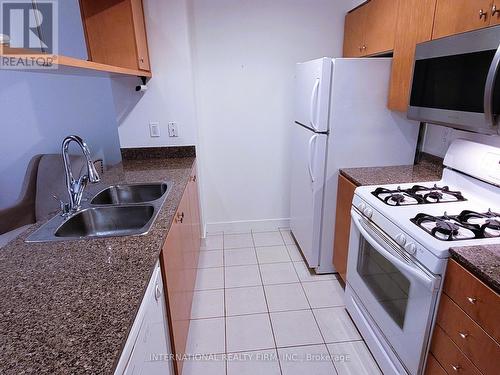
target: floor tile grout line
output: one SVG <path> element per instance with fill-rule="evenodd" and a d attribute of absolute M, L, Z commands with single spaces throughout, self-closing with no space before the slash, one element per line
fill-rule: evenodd
<path fill-rule="evenodd" d="M 277 356 L 278 365 L 280 370 L 280 374 L 283 375 L 283 372 L 279 358 L 279 355 L 277 347 L 278 347 L 276 338 L 272 321 L 271 316 L 269 309 L 269 305 L 266 292 L 265 289 L 260 264 L 258 264 L 259 275 L 261 280 L 264 297 L 266 304 L 267 312 L 272 335 L 275 347 L 275 351 Z M 257 251 L 255 245 L 255 240 L 253 234 L 253 230 L 252 233 L 252 240 L 254 244 L 255 254 L 257 258 Z"/>

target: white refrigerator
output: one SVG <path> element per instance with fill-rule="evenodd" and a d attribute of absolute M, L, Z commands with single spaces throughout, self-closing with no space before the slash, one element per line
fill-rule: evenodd
<path fill-rule="evenodd" d="M 338 177 L 340 168 L 384 166 L 413 164 L 418 136 L 419 124 L 406 118 L 406 114 L 390 111 L 387 107 L 387 102 L 392 58 L 323 58 L 296 65 L 295 120 L 292 125 L 292 146 L 291 215 L 290 226 L 295 239 L 310 268 L 319 273 L 335 272 L 333 265 L 333 249 Z"/>

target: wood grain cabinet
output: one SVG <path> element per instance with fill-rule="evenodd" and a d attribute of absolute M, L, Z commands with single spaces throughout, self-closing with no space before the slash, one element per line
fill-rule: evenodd
<path fill-rule="evenodd" d="M 89 58 L 93 62 L 131 69 L 150 71 L 150 64 L 142 0 L 80 0 L 81 10 L 86 39 Z"/>
<path fill-rule="evenodd" d="M 347 263 L 349 243 L 351 216 L 350 211 L 355 189 L 358 187 L 340 174 L 338 182 L 337 202 L 335 228 L 333 260 L 334 267 L 345 283 L 346 280 Z"/>
<path fill-rule="evenodd" d="M 185 355 L 193 297 L 195 286 L 201 239 L 198 188 L 196 176 L 196 164 L 193 168 L 189 182 L 185 190 L 162 250 L 160 257 L 160 263 L 164 282 L 165 294 L 168 310 L 168 319 L 173 353 L 179 356 Z M 182 360 L 175 361 L 176 375 L 182 375 Z"/>
<path fill-rule="evenodd" d="M 344 49 L 343 53 L 344 57 L 359 57 L 380 54 L 386 52 L 392 51 L 394 47 L 395 33 L 400 0 L 370 0 L 370 1 L 355 9 L 346 15 L 344 37 Z"/>
<path fill-rule="evenodd" d="M 498 318 L 500 314 L 500 296 L 455 261 L 450 260 L 448 265 L 436 323 L 431 344 L 431 348 L 426 371 L 426 375 L 438 374 L 441 367 L 448 374 L 497 374 L 500 367 L 500 349 L 498 333 Z"/>
<path fill-rule="evenodd" d="M 433 39 L 487 27 L 491 25 L 492 16 L 492 12 L 494 4 L 492 0 L 437 0 L 437 4 L 434 21 Z M 499 21 L 498 14 L 495 14 L 494 18 L 497 23 Z"/>
<path fill-rule="evenodd" d="M 388 102 L 388 108 L 396 111 L 407 112 L 410 94 L 416 45 L 423 42 L 431 40 L 432 36 L 434 15 L 437 0 L 405 0 L 400 2 L 399 14 L 397 23 L 394 47 L 392 68 Z"/>

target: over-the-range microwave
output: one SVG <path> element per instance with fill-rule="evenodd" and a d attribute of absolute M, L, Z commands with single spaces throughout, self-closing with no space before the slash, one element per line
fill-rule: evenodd
<path fill-rule="evenodd" d="M 408 113 L 408 118 L 420 121 L 444 125 L 459 129 L 486 134 L 500 134 L 498 119 L 500 112 L 500 81 L 497 77 L 500 64 L 500 25 L 476 31 L 468 32 L 423 43 L 417 45 L 416 50 L 413 78 Z"/>

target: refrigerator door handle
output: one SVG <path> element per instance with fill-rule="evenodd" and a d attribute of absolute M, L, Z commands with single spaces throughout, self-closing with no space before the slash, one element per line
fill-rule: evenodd
<path fill-rule="evenodd" d="M 317 130 L 316 123 L 315 125 L 315 120 L 317 109 L 317 101 L 319 92 L 320 80 L 321 79 L 317 78 L 312 90 L 311 94 L 310 103 L 310 123 L 311 127 L 315 130 Z"/>
<path fill-rule="evenodd" d="M 314 134 L 310 139 L 309 141 L 308 158 L 308 169 L 312 184 L 313 182 L 314 184 L 315 180 L 312 163 L 316 153 L 314 147 L 313 151 L 313 145 L 318 137 L 318 134 Z M 312 154 L 312 153 L 314 150 L 314 154 Z"/>

